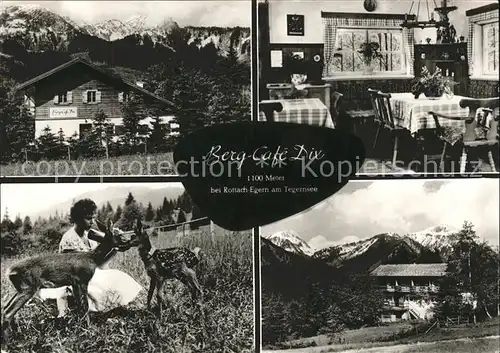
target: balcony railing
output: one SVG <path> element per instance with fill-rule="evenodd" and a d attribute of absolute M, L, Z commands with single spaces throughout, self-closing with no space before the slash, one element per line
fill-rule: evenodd
<path fill-rule="evenodd" d="M 410 290 L 410 286 L 396 286 L 396 291 L 401 292 L 408 292 L 409 294 Z"/>
<path fill-rule="evenodd" d="M 429 290 L 430 292 L 434 292 L 435 293 L 440 291 L 440 287 L 436 285 L 431 285 L 430 287 L 429 285 Z"/>
<path fill-rule="evenodd" d="M 434 285 L 426 286 L 405 286 L 397 285 L 399 286 L 389 285 L 385 285 L 380 288 L 388 292 L 396 292 L 411 293 L 409 292 L 418 293 L 436 293 L 440 290 L 439 286 Z"/>
<path fill-rule="evenodd" d="M 419 293 L 424 293 L 429 292 L 429 286 L 413 286 L 412 288 L 412 292 Z"/>
<path fill-rule="evenodd" d="M 409 308 L 409 304 L 408 303 L 400 302 L 396 305 L 396 303 L 392 301 L 385 301 L 384 304 L 385 307 L 389 309 L 396 309 L 394 310 L 401 309 L 407 309 Z"/>

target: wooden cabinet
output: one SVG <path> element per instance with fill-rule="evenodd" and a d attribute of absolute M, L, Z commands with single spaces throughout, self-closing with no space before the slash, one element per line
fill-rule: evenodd
<path fill-rule="evenodd" d="M 438 44 L 419 44 L 415 45 L 415 49 L 414 72 L 416 77 L 419 77 L 423 66 L 426 66 L 429 71 L 433 74 L 437 67 L 441 68 L 443 76 L 449 76 L 456 84 L 453 88 L 454 93 L 465 97 L 468 93 L 468 71 L 467 48 L 467 43 L 462 42 L 460 43 Z"/>
<path fill-rule="evenodd" d="M 317 98 L 321 100 L 327 107 L 330 112 L 330 103 L 331 85 L 329 84 L 317 85 L 305 84 L 303 89 L 304 95 L 301 96 L 304 98 Z M 269 97 L 271 100 L 276 99 L 285 99 L 292 91 L 292 84 L 288 83 L 272 83 L 267 85 L 269 92 Z"/>

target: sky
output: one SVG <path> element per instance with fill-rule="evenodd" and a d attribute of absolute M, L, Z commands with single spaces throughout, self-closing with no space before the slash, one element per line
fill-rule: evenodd
<path fill-rule="evenodd" d="M 40 5 L 62 16 L 66 16 L 78 23 L 94 23 L 110 19 L 127 20 L 136 15 L 147 16 L 147 24 L 151 26 L 161 24 L 166 18 L 171 18 L 181 26 L 207 26 L 230 27 L 238 26 L 250 27 L 251 21 L 251 2 L 247 0 L 228 0 L 212 1 L 208 0 L 194 1 L 174 1 L 170 0 L 158 1 L 33 1 L 0 1 L 1 6 L 20 5 Z"/>
<path fill-rule="evenodd" d="M 313 247 L 320 248 L 355 241 L 382 233 L 391 232 L 402 234 L 420 231 L 436 225 L 445 224 L 459 230 L 465 221 L 473 222 L 478 236 L 493 245 L 499 245 L 499 179 L 459 179 L 442 181 L 409 180 L 382 180 L 370 182 L 351 181 L 337 193 L 308 210 L 296 215 L 261 228 L 261 234 L 265 236 L 284 230 L 293 230 Z"/>
<path fill-rule="evenodd" d="M 26 215 L 37 213 L 71 199 L 87 192 L 101 190 L 111 187 L 129 187 L 133 194 L 133 187 L 147 187 L 151 189 L 163 189 L 182 186 L 182 183 L 48 183 L 46 184 L 1 184 L 0 189 L 0 205 L 8 205 L 8 213 L 12 220 L 18 213 L 22 218 Z M 3 219 L 5 212 L 5 206 L 2 206 L 1 213 L 1 219 Z"/>

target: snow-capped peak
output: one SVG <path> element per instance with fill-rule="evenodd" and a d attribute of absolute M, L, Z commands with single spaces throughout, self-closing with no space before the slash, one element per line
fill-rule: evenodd
<path fill-rule="evenodd" d="M 141 15 L 135 15 L 137 16 L 133 16 L 126 21 L 125 24 L 129 27 L 133 29 L 134 31 L 139 32 L 143 31 L 146 25 L 147 16 Z"/>
<path fill-rule="evenodd" d="M 405 235 L 410 238 L 427 247 L 437 249 L 450 246 L 450 236 L 458 232 L 458 229 L 455 228 L 448 225 L 443 224 L 430 227 L 421 231 Z"/>
<path fill-rule="evenodd" d="M 344 244 L 338 246 L 339 252 L 339 257 L 344 260 L 358 256 L 366 252 L 377 240 L 376 236 L 371 238 L 365 239 L 356 242 Z"/>
<path fill-rule="evenodd" d="M 13 12 L 20 11 L 27 13 L 30 13 L 34 11 L 45 10 L 47 10 L 39 4 L 20 4 L 18 5 L 17 5 L 9 7 Z"/>
<path fill-rule="evenodd" d="M 298 253 L 309 256 L 313 255 L 315 251 L 308 243 L 301 239 L 295 231 L 291 230 L 283 230 L 275 233 L 264 237 L 269 240 L 274 244 L 290 252 Z"/>

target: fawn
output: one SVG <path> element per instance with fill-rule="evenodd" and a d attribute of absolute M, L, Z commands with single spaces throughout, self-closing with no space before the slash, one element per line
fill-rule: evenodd
<path fill-rule="evenodd" d="M 156 288 L 157 301 L 160 318 L 161 314 L 163 301 L 161 297 L 161 292 L 165 279 L 176 278 L 189 288 L 193 301 L 202 296 L 203 292 L 199 283 L 196 277 L 196 273 L 192 268 L 199 263 L 201 255 L 198 247 L 192 250 L 182 247 L 177 247 L 161 249 L 157 249 L 152 246 L 147 232 L 143 229 L 141 221 L 138 219 L 134 231 L 135 233 L 130 241 L 130 246 L 137 246 L 139 254 L 144 264 L 147 273 L 150 278 L 150 284 L 147 299 L 147 306 L 150 310 L 152 297 Z"/>
<path fill-rule="evenodd" d="M 113 228 L 111 220 L 105 225 L 97 221 L 98 229 L 104 233 L 103 238 L 91 229 L 88 237 L 102 238 L 97 248 L 90 252 L 71 252 L 31 257 L 20 261 L 15 264 L 7 271 L 7 275 L 17 292 L 8 302 L 4 309 L 4 316 L 2 320 L 2 346 L 7 343 L 7 330 L 14 315 L 42 288 L 50 288 L 68 286 L 72 287 L 74 297 L 79 309 L 85 314 L 89 326 L 87 291 L 88 284 L 95 272 L 96 268 L 104 264 L 118 251 L 124 251 L 130 249 L 129 242 L 120 241 L 113 233 Z"/>

